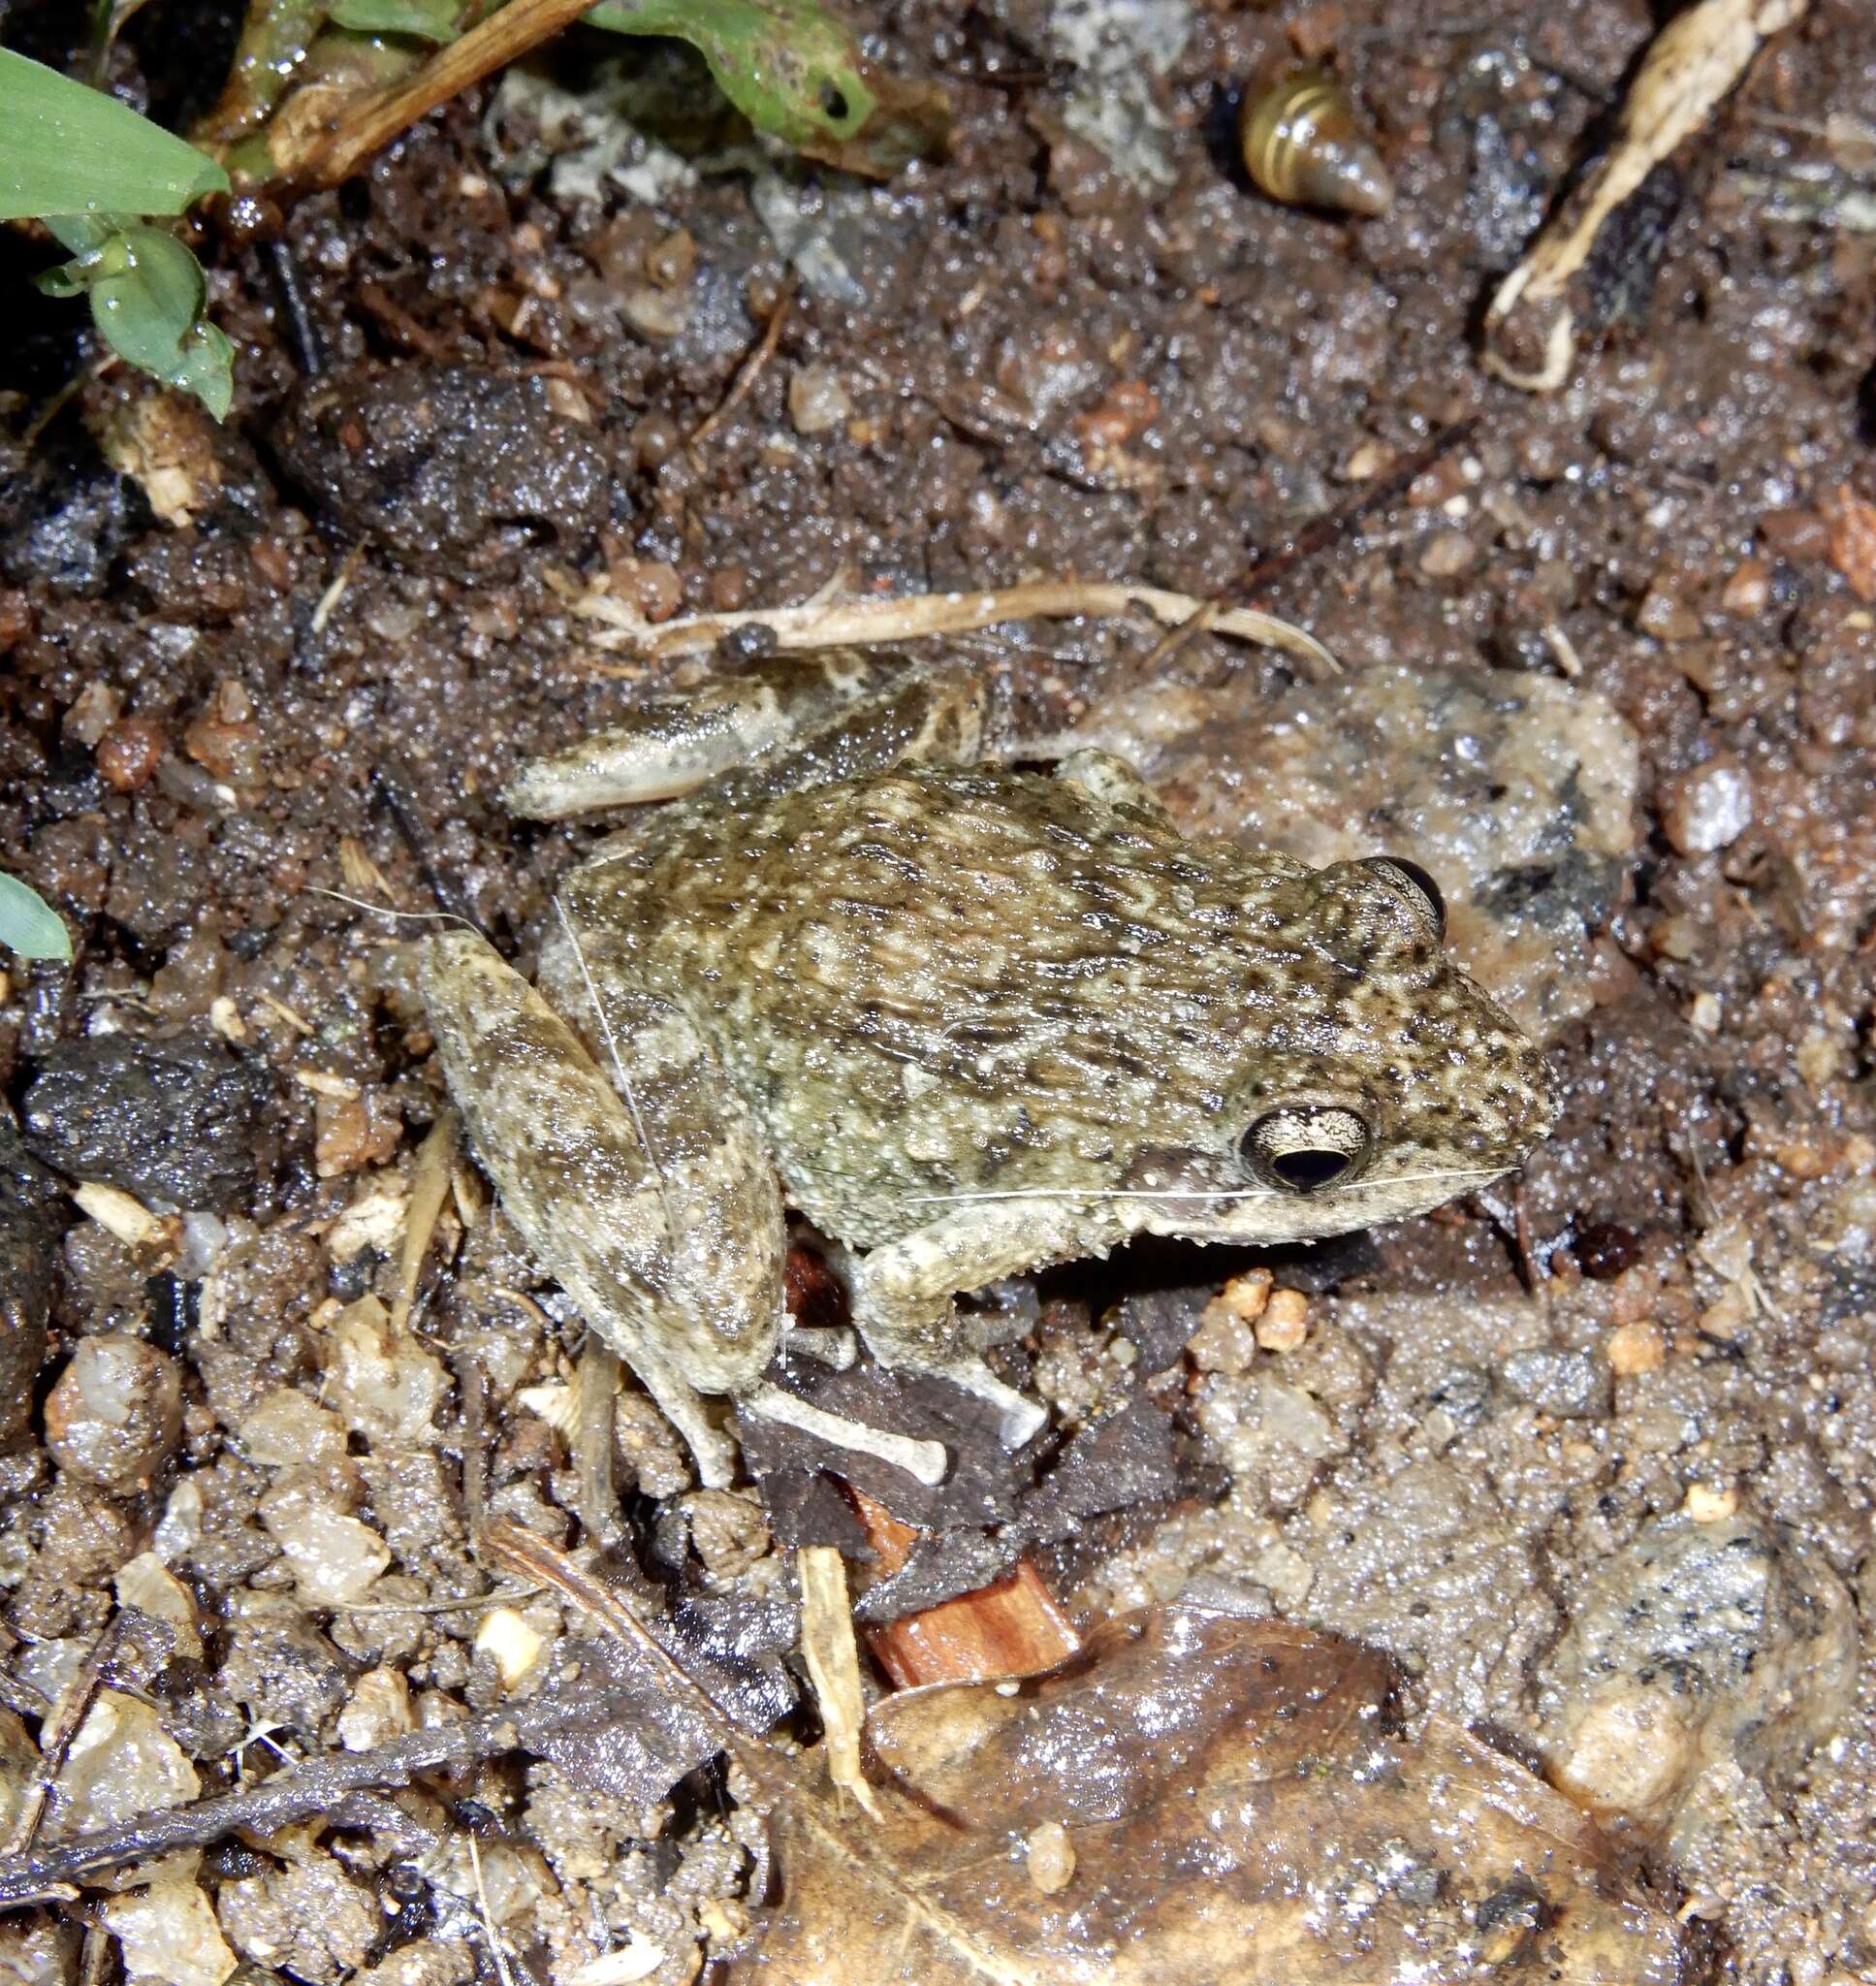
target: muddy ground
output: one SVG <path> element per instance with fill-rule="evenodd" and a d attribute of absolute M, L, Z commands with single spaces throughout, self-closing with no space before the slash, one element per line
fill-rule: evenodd
<path fill-rule="evenodd" d="M 0 859 L 65 913 L 78 962 L 9 974 L 0 1064 L 32 1153 L 9 1158 L 0 1635 L 21 1744 L 109 1620 L 126 1561 L 198 1616 L 190 1686 L 158 1693 L 170 1747 L 204 1792 L 229 1784 L 255 1729 L 296 1758 L 494 1701 L 500 1664 L 477 1634 L 468 1514 L 492 1509 L 570 1543 L 582 1482 L 537 1391 L 566 1382 L 579 1331 L 460 1174 L 410 1337 L 383 1337 L 417 1146 L 440 1106 L 399 927 L 349 902 L 466 913 L 525 958 L 586 828 L 514 827 L 489 796 L 522 753 L 571 739 L 672 670 L 600 651 L 568 597 L 595 582 L 654 617 L 798 602 L 838 577 L 855 595 L 1107 577 L 1211 594 L 1456 421 L 1478 422 L 1400 501 L 1281 573 L 1259 601 L 1306 625 L 1371 689 L 1390 668 L 1434 762 L 1526 698 L 1596 738 L 1518 861 L 1545 907 L 1536 927 L 1480 883 L 1493 850 L 1452 851 L 1476 812 L 1399 801 L 1419 860 L 1467 868 L 1454 932 L 1551 1041 L 1569 1104 L 1521 1185 L 1275 1273 L 1310 1299 L 1302 1345 L 1211 1319 L 1178 1370 L 1179 1493 L 1055 1550 L 1048 1568 L 1073 1613 L 1177 1597 L 1358 1634 L 1398 1657 L 1411 1713 L 1455 1715 L 1575 1789 L 1688 1927 L 1688 1977 L 1814 1986 L 1876 1977 L 1876 1665 L 1870 1512 L 1876 1490 L 1876 236 L 1769 210 L 1768 180 L 1818 162 L 1870 169 L 1839 116 L 1876 126 L 1876 42 L 1854 0 L 1818 4 L 1676 161 L 1652 276 L 1630 280 L 1562 393 L 1526 397 L 1480 370 L 1474 326 L 1652 30 L 1639 0 L 1458 11 L 1383 0 L 1191 14 L 1151 102 L 1168 178 L 1133 179 L 1063 121 L 1085 82 L 1042 0 L 868 13 L 881 58 L 950 81 L 960 112 L 950 155 L 874 193 L 811 174 L 754 203 L 747 167 L 665 183 L 651 206 L 600 174 L 551 170 L 525 92 L 457 103 L 350 184 L 294 207 L 277 240 L 208 244 L 214 309 L 238 350 L 231 421 L 160 434 L 143 388 L 107 369 L 40 418 L 90 347 L 16 281 L 37 251 L 9 246 L 0 639 L 6 657 Z M 662 1948 L 656 1980 L 684 1980 L 742 1928 L 745 1821 L 687 1787 L 627 1821 L 544 1766 L 502 1766 L 455 1788 L 495 1814 L 515 1943 L 538 1978 L 574 1978 L 598 1921 Z M 1174 804 L 1213 832 L 1256 828 L 1326 859 L 1287 781 L 1319 782 L 1309 725 L 1389 724 L 1279 655 L 1199 639 L 1150 689 Z M 468 1919 L 397 1890 L 368 1835 L 282 1864 L 237 1846 L 204 1864 L 223 1935 L 255 1975 L 464 1979 L 489 1962 Z M 1360 223 L 1281 208 L 1247 187 L 1224 144 L 1234 92 L 1292 47 L 1334 48 L 1375 124 L 1398 192 L 1388 214 Z M 617 1549 L 681 1593 L 785 1598 L 787 1570 L 755 1496 L 695 1491 L 683 1457 L 629 1393 L 620 1409 Z M 1050 1281 L 1029 1351 L 1066 1425 L 1094 1423 L 1152 1361 L 1113 1356 L 1122 1292 L 1212 1290 L 1254 1263 L 1171 1250 Z M 1023 722 L 1127 729 L 1151 634 L 1129 624 L 1031 624 L 970 641 Z M 180 108 L 175 32 L 212 48 L 219 17 L 155 4 L 134 19 L 116 61 L 129 92 Z M 1377 847 L 1410 773 L 1364 751 L 1356 841 Z M 11 1930 L 21 1976 L 60 1977 L 78 1935 L 42 1919 Z M 71 1181 L 106 1182 L 184 1224 L 133 1244 L 123 1208 L 75 1207 Z M 694 448 L 785 291 L 790 313 L 748 393 Z M 58 55 L 56 21 L 17 9 L 8 41 Z M 1588 852 L 1576 795 L 1619 760 Z M 88 1339 L 119 1377 L 52 1384 Z"/>

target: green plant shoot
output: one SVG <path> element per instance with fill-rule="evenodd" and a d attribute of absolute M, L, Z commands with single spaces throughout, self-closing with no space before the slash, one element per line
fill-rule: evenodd
<path fill-rule="evenodd" d="M 33 889 L 14 877 L 0 873 L 0 943 L 22 958 L 67 960 L 72 957 L 71 938 L 61 918 Z"/>

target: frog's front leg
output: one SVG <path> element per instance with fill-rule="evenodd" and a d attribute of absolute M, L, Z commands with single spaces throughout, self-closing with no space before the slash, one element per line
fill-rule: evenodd
<path fill-rule="evenodd" d="M 843 1262 L 855 1324 L 881 1365 L 937 1373 L 997 1406 L 1002 1414 L 1002 1440 L 1013 1449 L 1032 1439 L 1047 1420 L 1046 1409 L 998 1379 L 981 1358 L 982 1345 L 956 1310 L 954 1296 L 1059 1260 L 1106 1252 L 1131 1232 L 1120 1214 L 1079 1196 L 1023 1193 L 1002 1201 L 991 1196 L 961 1205 L 912 1233 Z"/>
<path fill-rule="evenodd" d="M 449 1086 L 506 1210 L 536 1261 L 574 1297 L 589 1327 L 628 1363 L 691 1447 L 706 1485 L 722 1488 L 734 1476 L 734 1446 L 711 1420 L 701 1394 L 726 1393 L 773 1419 L 807 1421 L 825 1439 L 878 1455 L 929 1482 L 943 1476 L 942 1448 L 837 1421 L 762 1379 L 785 1324 L 785 1232 L 779 1189 L 753 1119 L 683 1011 L 635 986 L 621 946 L 604 932 L 577 933 L 569 921 L 542 960 L 552 1002 L 525 982 L 476 934 L 458 932 L 429 942 L 419 979 Z"/>
<path fill-rule="evenodd" d="M 888 651 L 838 649 L 812 657 L 774 657 L 684 694 L 652 699 L 614 726 L 525 763 L 502 790 L 509 810 L 533 818 L 561 818 L 583 812 L 698 793 L 714 808 L 752 805 L 775 794 L 911 762 L 973 763 L 984 750 L 985 691 L 968 669 L 910 663 Z"/>

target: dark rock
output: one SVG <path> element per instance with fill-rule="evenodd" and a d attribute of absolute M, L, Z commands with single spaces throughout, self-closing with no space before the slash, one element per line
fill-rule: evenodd
<path fill-rule="evenodd" d="M 0 1439 L 16 1433 L 30 1416 L 34 1383 L 46 1352 L 48 1320 L 52 1292 L 52 1264 L 63 1222 L 60 1184 L 27 1154 L 10 1124 L 0 1124 Z"/>
<path fill-rule="evenodd" d="M 1185 1490 L 1175 1457 L 1170 1412 L 1151 1399 L 1137 1396 L 1101 1421 L 1077 1432 L 1066 1445 L 1048 1476 L 1021 1500 L 1018 1524 L 1031 1539 L 1047 1542 L 1071 1534 L 1085 1519 L 1115 1510 L 1176 1499 Z"/>
<path fill-rule="evenodd" d="M 463 367 L 400 366 L 389 370 L 355 370 L 311 381 L 285 406 L 274 442 L 283 467 L 334 521 L 416 563 L 489 568 L 525 546 L 548 543 L 571 553 L 585 545 L 606 515 L 611 482 L 608 459 L 588 431 L 554 414 L 544 379 Z"/>
<path fill-rule="evenodd" d="M 156 1042 L 119 1035 L 90 1037 L 55 1047 L 25 1093 L 22 1109 L 27 1143 L 38 1157 L 72 1177 L 114 1185 L 143 1197 L 188 1208 L 226 1210 L 243 1206 L 255 1192 L 257 1141 L 271 1085 L 265 1072 L 233 1056 L 213 1036 L 196 1031 Z"/>

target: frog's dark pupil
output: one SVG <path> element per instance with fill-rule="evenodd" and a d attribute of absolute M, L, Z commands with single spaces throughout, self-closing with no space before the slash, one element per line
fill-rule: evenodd
<path fill-rule="evenodd" d="M 1271 1168 L 1284 1182 L 1300 1193 L 1308 1193 L 1331 1183 L 1349 1168 L 1351 1155 L 1347 1152 L 1323 1149 L 1299 1149 L 1274 1155 L 1270 1161 Z"/>
<path fill-rule="evenodd" d="M 1359 1170 L 1370 1150 L 1371 1133 L 1366 1121 L 1355 1111 L 1338 1105 L 1298 1104 L 1282 1106 L 1257 1118 L 1245 1133 L 1240 1146 L 1246 1168 L 1267 1185 L 1301 1196 L 1349 1180 Z"/>

